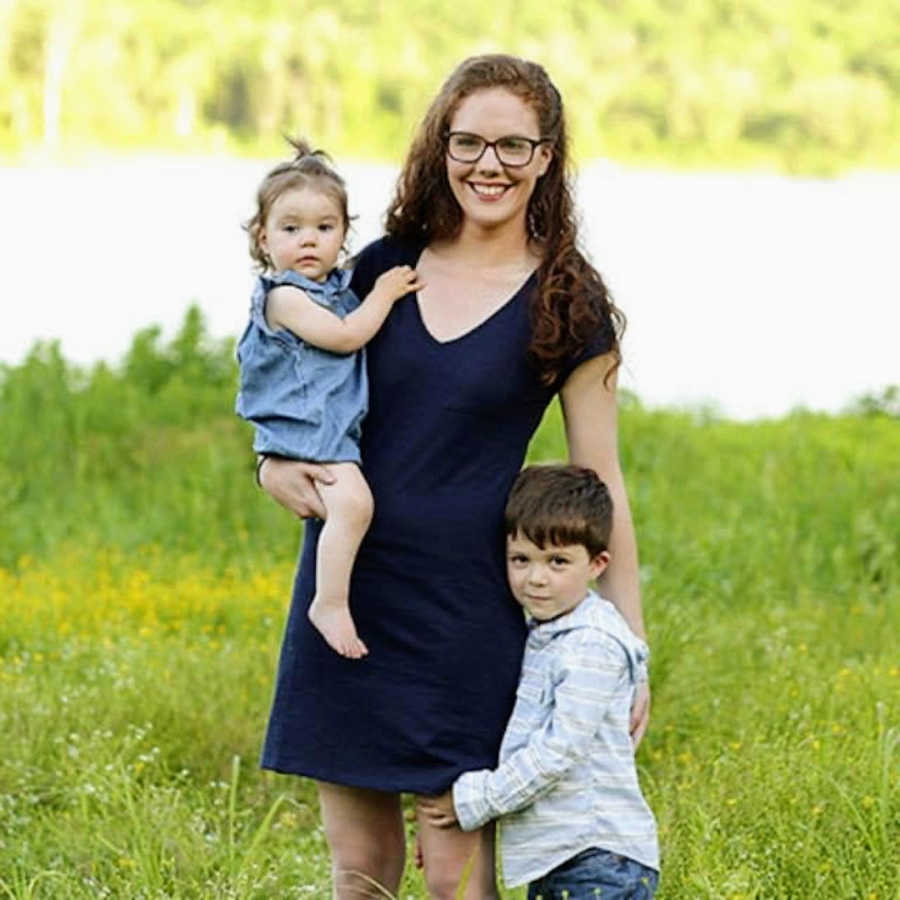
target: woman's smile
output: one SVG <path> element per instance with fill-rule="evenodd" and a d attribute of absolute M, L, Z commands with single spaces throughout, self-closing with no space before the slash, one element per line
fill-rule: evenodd
<path fill-rule="evenodd" d="M 513 185 L 499 183 L 467 181 L 469 186 L 479 198 L 489 201 L 495 201 L 501 199 Z"/>

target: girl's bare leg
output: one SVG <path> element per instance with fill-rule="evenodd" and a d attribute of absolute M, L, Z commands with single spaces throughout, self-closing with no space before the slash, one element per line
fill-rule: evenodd
<path fill-rule="evenodd" d="M 335 479 L 333 484 L 318 484 L 318 490 L 328 512 L 318 542 L 317 555 L 317 579 L 316 592 L 308 612 L 310 620 L 334 650 L 345 657 L 357 659 L 369 653 L 366 646 L 359 638 L 349 610 L 349 581 L 356 553 L 372 519 L 373 502 L 370 490 L 358 466 L 352 463 L 338 463 L 327 466 Z"/>
<path fill-rule="evenodd" d="M 400 796 L 379 791 L 348 787 L 325 782 L 317 782 L 322 821 L 331 852 L 333 891 L 334 900 L 364 900 L 397 896 L 405 862 L 405 835 Z"/>
<path fill-rule="evenodd" d="M 461 900 L 499 900 L 495 879 L 494 824 L 490 823 L 478 831 L 464 832 L 457 828 L 439 828 L 429 823 L 417 809 L 417 819 L 426 880 L 430 896 L 434 900 L 457 900 L 459 886 L 464 878 L 468 878 L 466 890 Z"/>

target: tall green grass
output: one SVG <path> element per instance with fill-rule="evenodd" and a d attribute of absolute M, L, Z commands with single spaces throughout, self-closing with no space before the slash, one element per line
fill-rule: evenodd
<path fill-rule="evenodd" d="M 119 367 L 112 368 L 103 362 L 88 370 L 67 364 L 55 343 L 36 344 L 21 365 L 0 370 L 3 442 L 0 452 L 0 510 L 4 527 L 0 549 L 0 564 L 13 565 L 20 554 L 50 555 L 70 540 L 96 547 L 113 545 L 134 548 L 152 542 L 173 551 L 201 551 L 220 560 L 239 561 L 260 551 L 247 546 L 250 533 L 281 534 L 291 523 L 270 504 L 262 503 L 253 482 L 249 427 L 232 414 L 236 381 L 233 340 L 214 342 L 207 337 L 199 311 L 192 307 L 175 339 L 163 346 L 158 327 L 139 332 Z"/>
<path fill-rule="evenodd" d="M 171 897 L 325 897 L 331 873 L 310 784 L 258 771 L 256 765 L 301 525 L 254 487 L 249 428 L 231 413 L 235 380 L 232 343 L 210 341 L 195 309 L 168 345 L 153 328 L 139 334 L 121 364 L 83 370 L 68 364 L 53 344 L 37 345 L 22 364 L 0 371 L 0 729 L 0 898 Z M 644 599 L 652 650 L 653 717 L 637 758 L 646 792 L 659 820 L 663 853 L 662 898 L 900 898 L 898 563 L 900 496 L 897 460 L 899 422 L 877 403 L 862 404 L 860 413 L 832 417 L 799 412 L 778 421 L 738 424 L 699 413 L 645 409 L 633 398 L 622 398 L 621 448 L 641 550 Z M 532 460 L 564 457 L 558 407 L 553 406 L 531 446 Z M 400 897 L 425 897 L 421 876 L 410 865 Z"/>

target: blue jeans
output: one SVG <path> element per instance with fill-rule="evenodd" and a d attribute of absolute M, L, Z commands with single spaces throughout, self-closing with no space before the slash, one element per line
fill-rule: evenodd
<path fill-rule="evenodd" d="M 577 855 L 529 885 L 527 900 L 651 900 L 658 882 L 658 872 L 626 857 L 600 849 L 590 849 Z"/>

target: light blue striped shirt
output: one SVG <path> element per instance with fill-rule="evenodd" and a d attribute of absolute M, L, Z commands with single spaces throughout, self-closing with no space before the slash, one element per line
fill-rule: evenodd
<path fill-rule="evenodd" d="M 461 828 L 470 831 L 501 815 L 499 842 L 505 883 L 510 888 L 536 879 L 588 848 L 600 848 L 628 857 L 654 869 L 660 868 L 655 820 L 640 791 L 629 732 L 630 712 L 637 684 L 646 679 L 647 645 L 635 636 L 615 607 L 592 592 L 573 611 L 545 623 L 531 619 L 515 706 L 502 742 L 498 769 L 466 772 L 453 784 L 453 802 Z"/>

